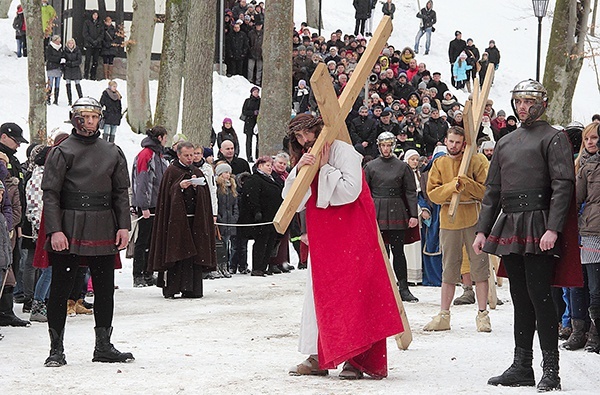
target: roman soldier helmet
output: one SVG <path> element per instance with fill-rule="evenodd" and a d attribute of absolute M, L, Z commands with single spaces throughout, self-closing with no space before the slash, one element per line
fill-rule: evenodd
<path fill-rule="evenodd" d="M 96 99 L 89 97 L 82 97 L 75 101 L 72 107 L 70 114 L 70 119 L 73 126 L 79 130 L 83 127 L 83 121 L 82 112 L 92 112 L 98 114 L 100 118 L 98 125 L 98 129 L 102 128 L 104 123 L 103 114 L 103 110 L 101 105 Z"/>
<path fill-rule="evenodd" d="M 391 143 L 392 145 L 392 153 L 396 147 L 396 136 L 392 133 L 387 131 L 382 133 L 377 137 L 377 144 L 378 148 L 383 143 Z M 381 154 L 381 150 L 379 149 L 379 150 Z"/>
<path fill-rule="evenodd" d="M 548 99 L 546 90 L 540 82 L 531 79 L 530 79 L 519 82 L 511 91 L 512 95 L 511 105 L 515 116 L 519 119 L 515 104 L 515 99 L 531 99 L 535 100 L 535 104 L 529 109 L 529 114 L 526 120 L 523 122 L 525 126 L 529 126 L 536 120 L 542 116 L 546 108 Z"/>

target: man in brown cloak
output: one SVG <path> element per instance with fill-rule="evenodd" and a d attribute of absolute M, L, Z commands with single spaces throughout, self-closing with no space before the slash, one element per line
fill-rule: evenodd
<path fill-rule="evenodd" d="M 192 165 L 194 146 L 188 142 L 181 142 L 177 148 L 178 159 L 174 160 L 164 173 L 160 188 L 156 210 L 155 223 L 152 234 L 147 271 L 159 271 L 157 286 L 163 288 L 163 297 L 173 298 L 180 293 L 183 298 L 198 298 L 203 296 L 202 281 L 202 272 L 216 270 L 215 229 L 209 187 L 201 170 Z"/>

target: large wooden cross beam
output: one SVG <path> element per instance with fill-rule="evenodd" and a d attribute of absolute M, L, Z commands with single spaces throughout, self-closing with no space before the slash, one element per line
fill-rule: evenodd
<path fill-rule="evenodd" d="M 494 74 L 494 65 L 489 63 L 485 76 L 484 83 L 480 90 L 479 76 L 477 75 L 474 81 L 474 87 L 471 100 L 466 101 L 463 116 L 466 146 L 463 155 L 459 169 L 458 175 L 465 175 L 470 164 L 471 158 L 475 154 L 477 146 L 477 137 L 485 108 L 493 80 Z M 451 222 L 453 222 L 456 215 L 457 208 L 460 201 L 460 192 L 454 192 L 450 203 L 448 213 Z"/>
<path fill-rule="evenodd" d="M 311 86 L 314 92 L 324 124 L 323 128 L 311 150 L 317 158 L 316 163 L 311 166 L 302 166 L 291 188 L 274 219 L 274 225 L 278 232 L 284 233 L 318 171 L 320 155 L 324 144 L 332 142 L 336 139 L 351 143 L 350 137 L 345 122 L 346 117 L 355 102 L 377 59 L 392 32 L 392 22 L 388 16 L 384 16 L 373 36 L 343 92 L 338 99 L 333 88 L 327 67 L 323 64 L 319 64 L 311 78 Z M 404 328 L 404 332 L 395 336 L 398 347 L 403 350 L 407 349 L 412 340 L 411 330 L 401 298 L 395 285 L 395 277 L 380 233 L 377 226 L 380 249 L 386 263 L 387 270 Z"/>

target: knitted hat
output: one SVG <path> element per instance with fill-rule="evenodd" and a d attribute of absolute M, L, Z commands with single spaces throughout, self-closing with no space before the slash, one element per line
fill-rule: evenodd
<path fill-rule="evenodd" d="M 223 124 L 228 123 L 232 124 L 232 119 L 227 117 L 223 119 Z"/>
<path fill-rule="evenodd" d="M 204 147 L 203 150 L 203 157 L 206 158 L 213 156 L 214 156 L 214 154 L 212 149 L 208 147 Z"/>
<path fill-rule="evenodd" d="M 420 155 L 417 151 L 413 149 L 409 149 L 404 155 L 403 160 L 404 162 L 408 162 L 408 159 L 413 156 L 415 155 L 420 156 Z"/>
<path fill-rule="evenodd" d="M 215 173 L 217 177 L 226 172 L 232 173 L 232 169 L 230 165 L 226 163 L 220 163 L 216 166 L 215 171 Z"/>
<path fill-rule="evenodd" d="M 502 116 L 506 116 L 506 114 L 504 110 L 499 110 L 497 114 L 498 117 Z"/>

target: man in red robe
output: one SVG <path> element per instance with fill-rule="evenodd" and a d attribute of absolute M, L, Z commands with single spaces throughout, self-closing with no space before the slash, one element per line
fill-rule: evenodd
<path fill-rule="evenodd" d="M 366 373 L 375 378 L 387 377 L 387 362 L 386 337 L 403 332 L 403 326 L 378 240 L 375 207 L 361 169 L 362 157 L 347 143 L 337 140 L 324 147 L 319 164 L 320 170 L 303 200 L 300 208 L 306 208 L 306 220 L 307 232 L 303 237 L 310 247 L 306 296 L 302 316 L 299 351 L 309 355 L 308 359 L 289 370 L 291 375 L 327 375 L 329 371 L 345 361 L 340 379 L 359 379 Z M 302 166 L 315 164 L 316 156 L 310 151 L 323 126 L 323 121 L 308 114 L 300 114 L 289 123 L 290 148 L 293 167 L 286 182 L 283 194 L 287 193 Z"/>

